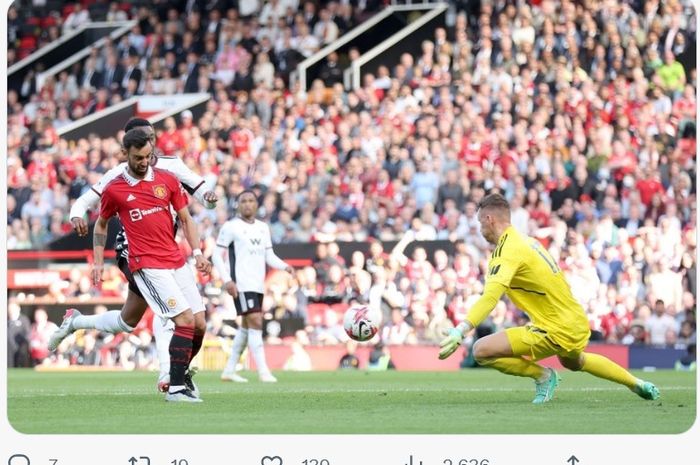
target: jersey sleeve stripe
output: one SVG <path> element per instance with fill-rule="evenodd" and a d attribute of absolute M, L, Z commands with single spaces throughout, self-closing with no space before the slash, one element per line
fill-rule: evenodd
<path fill-rule="evenodd" d="M 91 190 L 97 194 L 97 195 L 101 197 L 102 195 L 103 194 L 99 192 L 93 187 L 91 187 Z"/>
<path fill-rule="evenodd" d="M 203 179 L 197 186 L 193 188 L 193 193 L 197 191 L 199 188 L 205 184 L 205 182 Z"/>
<path fill-rule="evenodd" d="M 182 187 L 189 193 L 187 194 L 193 195 L 205 182 L 203 179 L 197 186 L 193 188 L 183 182 L 181 182 Z"/>
<path fill-rule="evenodd" d="M 546 296 L 546 293 L 534 290 L 518 287 L 510 287 L 510 289 L 517 290 L 525 291 L 525 292 L 537 294 L 537 295 Z"/>

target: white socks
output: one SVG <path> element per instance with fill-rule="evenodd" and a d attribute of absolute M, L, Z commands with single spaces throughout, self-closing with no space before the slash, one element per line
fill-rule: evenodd
<path fill-rule="evenodd" d="M 156 315 L 153 319 L 153 333 L 155 341 L 158 360 L 159 362 L 160 376 L 169 375 L 170 371 L 170 355 L 169 348 L 174 330 L 174 323 L 169 319 L 164 319 Z"/>
<path fill-rule="evenodd" d="M 249 329 L 240 327 L 234 339 L 231 354 L 227 362 L 224 372 L 229 373 L 234 373 L 236 370 L 236 366 L 245 347 L 248 341 Z"/>
<path fill-rule="evenodd" d="M 267 365 L 264 351 L 262 335 L 262 330 L 240 328 L 234 339 L 231 353 L 224 371 L 226 373 L 235 373 L 237 364 L 244 349 L 247 344 L 255 361 L 260 374 L 269 374 L 270 371 Z"/>
<path fill-rule="evenodd" d="M 114 334 L 122 332 L 132 332 L 134 328 L 126 324 L 122 319 L 120 310 L 113 310 L 97 315 L 80 315 L 73 320 L 72 325 L 74 329 L 95 329 Z"/>
<path fill-rule="evenodd" d="M 262 330 L 249 329 L 248 345 L 255 360 L 259 374 L 269 374 L 270 371 L 267 365 L 264 351 L 262 335 Z"/>

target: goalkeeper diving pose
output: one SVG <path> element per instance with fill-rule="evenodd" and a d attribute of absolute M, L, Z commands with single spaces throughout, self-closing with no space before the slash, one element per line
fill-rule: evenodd
<path fill-rule="evenodd" d="M 537 240 L 522 235 L 510 224 L 510 209 L 507 200 L 501 194 L 489 194 L 479 204 L 478 218 L 484 238 L 495 247 L 490 258 L 483 294 L 470 310 L 465 321 L 449 331 L 446 338 L 441 341 L 439 359 L 445 359 L 455 352 L 468 332 L 479 325 L 493 309 L 504 292 L 515 305 L 529 316 L 531 324 L 507 329 L 477 340 L 472 349 L 474 357 L 480 365 L 489 366 L 507 374 L 531 378 L 535 381 L 536 393 L 533 403 L 540 404 L 550 401 L 559 382 L 559 375 L 552 369 L 541 366 L 535 362 L 556 354 L 564 367 L 574 371 L 585 371 L 598 377 L 624 385 L 644 399 L 654 400 L 660 397 L 658 389 L 651 383 L 637 378 L 616 363 L 598 354 L 584 352 L 590 335 L 589 325 L 583 307 L 574 299 L 569 286 L 556 262 Z"/>

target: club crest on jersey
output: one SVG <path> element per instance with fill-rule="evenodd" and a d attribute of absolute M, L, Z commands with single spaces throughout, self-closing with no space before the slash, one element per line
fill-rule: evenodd
<path fill-rule="evenodd" d="M 153 187 L 153 191 L 155 196 L 160 199 L 164 199 L 167 195 L 168 192 L 166 187 L 163 185 L 158 185 Z"/>
<path fill-rule="evenodd" d="M 176 299 L 174 298 L 169 298 L 166 302 L 167 306 L 171 309 L 173 309 L 176 307 L 177 303 Z"/>

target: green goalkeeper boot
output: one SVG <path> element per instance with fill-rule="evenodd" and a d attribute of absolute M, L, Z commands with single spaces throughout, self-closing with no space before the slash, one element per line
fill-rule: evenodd
<path fill-rule="evenodd" d="M 536 386 L 536 395 L 532 403 L 535 404 L 542 404 L 548 402 L 553 398 L 554 392 L 559 383 L 560 379 L 556 371 L 550 368 L 545 368 L 549 373 L 549 377 L 545 380 L 535 382 Z"/>
<path fill-rule="evenodd" d="M 646 381 L 641 381 L 632 391 L 644 399 L 649 400 L 656 400 L 660 398 L 660 393 L 657 387 L 653 383 Z"/>

